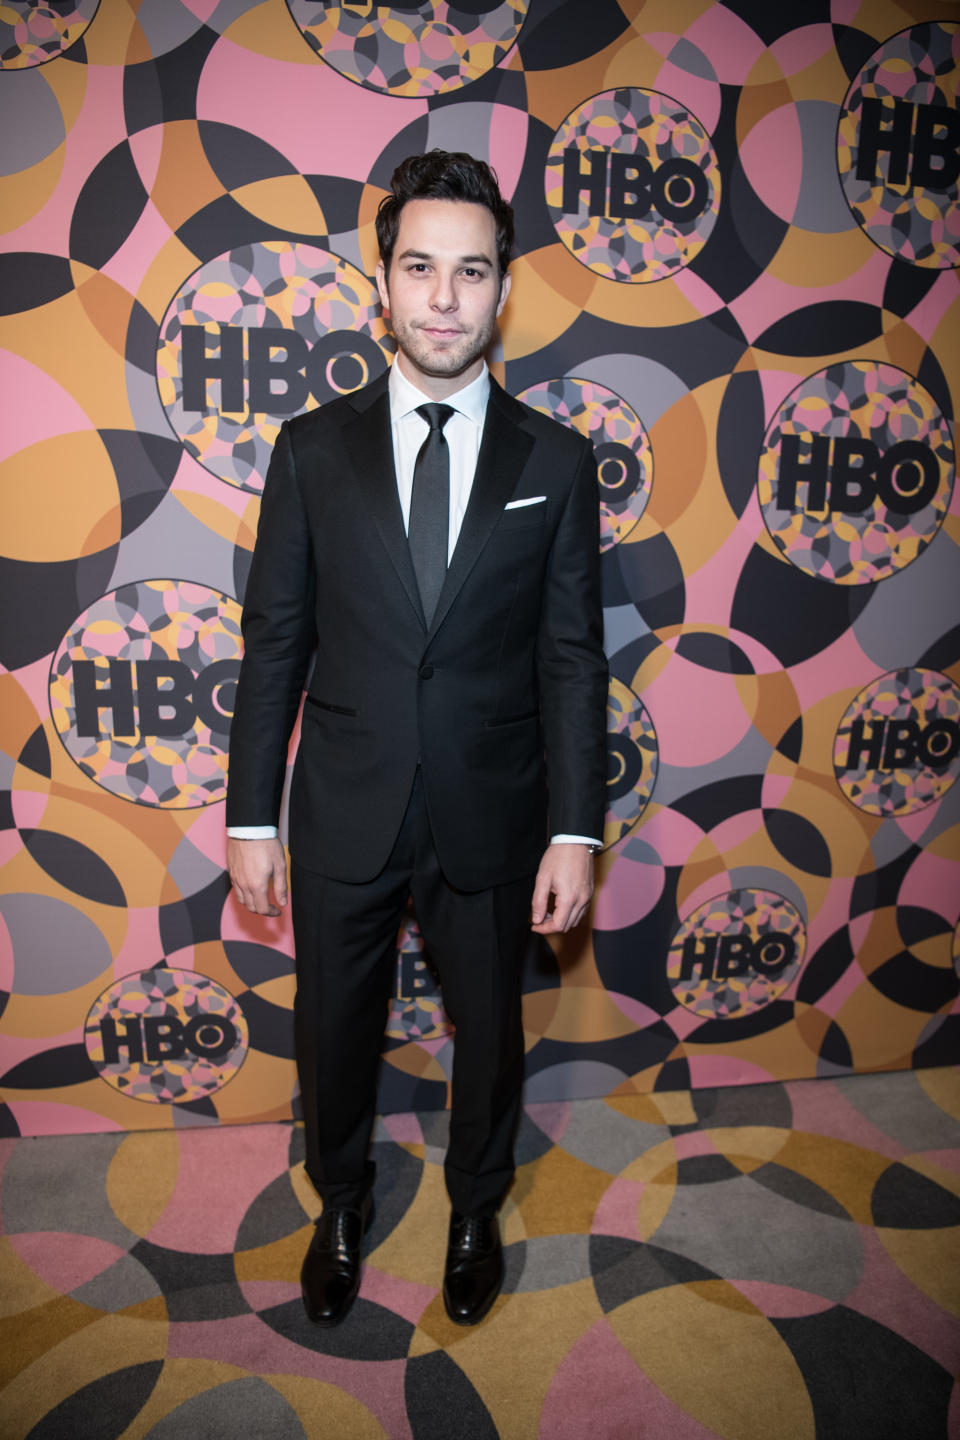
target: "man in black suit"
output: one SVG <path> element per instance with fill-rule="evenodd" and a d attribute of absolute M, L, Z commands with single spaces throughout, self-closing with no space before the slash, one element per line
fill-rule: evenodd
<path fill-rule="evenodd" d="M 370 1219 L 373 1170 L 368 1151 L 399 919 L 410 894 L 455 1028 L 450 1139 L 444 1174 L 453 1206 L 443 1293 L 450 1318 L 471 1325 L 488 1312 L 502 1284 L 503 1260 L 495 1214 L 513 1175 L 512 1143 L 520 1108 L 523 1059 L 519 977 L 526 935 L 566 932 L 587 910 L 604 811 L 606 670 L 599 591 L 596 468 L 589 441 L 510 398 L 490 377 L 483 357 L 510 289 L 511 213 L 488 166 L 466 155 L 436 151 L 402 162 L 378 214 L 378 287 L 400 351 L 388 377 L 283 424 L 271 459 L 244 608 L 245 653 L 232 728 L 227 818 L 230 875 L 238 898 L 254 913 L 276 915 L 287 900 L 286 860 L 276 832 L 287 746 L 315 645 L 291 796 L 292 907 L 297 960 L 296 1041 L 306 1140 L 306 1169 L 324 1204 L 301 1274 L 306 1313 L 318 1324 L 338 1324 L 358 1291 L 362 1234 Z"/>

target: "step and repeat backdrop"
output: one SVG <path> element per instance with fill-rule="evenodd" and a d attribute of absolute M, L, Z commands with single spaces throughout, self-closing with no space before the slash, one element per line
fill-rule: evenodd
<path fill-rule="evenodd" d="M 490 160 L 517 211 L 514 286 L 490 363 L 510 392 L 593 439 L 600 469 L 606 645 L 610 659 L 608 820 L 591 923 L 555 947 L 531 947 L 525 989 L 529 1099 L 546 1100 L 942 1064 L 960 1059 L 960 501 L 955 493 L 955 406 L 960 393 L 958 7 L 929 0 L 729 0 L 493 0 L 395 5 L 297 0 L 6 0 L 0 8 L 0 361 L 5 418 L 0 434 L 0 826 L 0 1131 L 28 1134 L 268 1120 L 296 1113 L 288 922 L 253 920 L 232 901 L 224 871 L 223 804 L 242 605 L 267 458 L 283 418 L 367 382 L 387 367 L 394 347 L 376 302 L 374 214 L 398 159 L 439 145 Z M 380 1095 L 386 1111 L 444 1106 L 454 1041 L 412 913 L 400 932 Z"/>

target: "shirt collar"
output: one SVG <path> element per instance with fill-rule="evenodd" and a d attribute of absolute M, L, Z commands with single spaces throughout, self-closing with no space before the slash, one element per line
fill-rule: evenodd
<path fill-rule="evenodd" d="M 445 402 L 479 427 L 483 427 L 490 387 L 490 375 L 486 362 L 476 379 L 446 398 Z M 388 383 L 392 420 L 396 421 L 403 418 L 420 406 L 431 401 L 431 397 L 423 393 L 404 376 L 398 365 L 394 361 L 390 370 Z"/>

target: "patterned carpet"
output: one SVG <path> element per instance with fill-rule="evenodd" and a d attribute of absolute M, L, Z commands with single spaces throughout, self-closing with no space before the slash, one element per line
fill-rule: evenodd
<path fill-rule="evenodd" d="M 2 1238 L 0 1242 L 0 1432 L 5 1440 L 303 1440 L 710 1440 L 940 1440 L 960 1432 L 960 1070 L 942 1070 L 528 1106 L 519 1140 L 520 1169 L 504 1218 L 508 1276 L 504 1293 L 483 1325 L 463 1331 L 446 1320 L 439 1294 L 447 1217 L 441 1170 L 446 1115 L 392 1115 L 377 1130 L 378 1207 L 360 1299 L 344 1326 L 332 1331 L 311 1328 L 301 1310 L 297 1273 L 317 1207 L 299 1165 L 300 1131 L 281 1125 L 2 1141 Z"/>

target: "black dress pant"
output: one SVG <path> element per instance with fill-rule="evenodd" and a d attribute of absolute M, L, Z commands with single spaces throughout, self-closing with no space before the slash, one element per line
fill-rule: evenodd
<path fill-rule="evenodd" d="M 373 881 L 355 884 L 330 879 L 293 864 L 291 905 L 296 949 L 295 1032 L 306 1141 L 306 1171 L 327 1206 L 358 1206 L 374 1180 L 369 1148 L 374 1119 L 379 1059 L 396 968 L 396 935 L 407 899 L 411 895 L 424 941 L 439 975 L 445 1009 L 455 1028 L 450 1139 L 445 1165 L 446 1186 L 454 1209 L 467 1214 L 494 1214 L 513 1176 L 513 1142 L 520 1111 L 524 1050 L 521 1016 L 521 965 L 528 934 L 534 875 L 478 893 L 455 890 L 444 877 L 435 854 L 419 770 L 403 823 L 388 864 Z"/>

